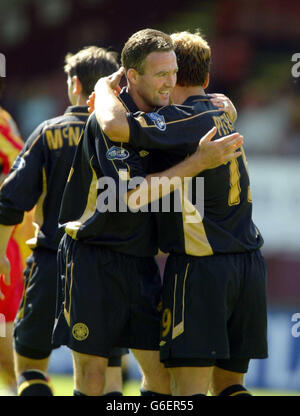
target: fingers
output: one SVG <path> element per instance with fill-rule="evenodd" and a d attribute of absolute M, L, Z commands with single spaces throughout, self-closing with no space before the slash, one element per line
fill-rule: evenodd
<path fill-rule="evenodd" d="M 118 85 L 123 75 L 124 75 L 125 71 L 124 67 L 120 67 L 119 70 L 112 74 L 109 78 L 110 82 L 110 86 L 113 88 L 116 88 Z"/>
<path fill-rule="evenodd" d="M 235 144 L 237 144 L 241 145 L 243 142 L 243 136 L 242 136 L 237 132 L 236 132 L 216 140 L 215 139 L 215 143 L 222 143 L 224 147 L 231 146 Z"/>
<path fill-rule="evenodd" d="M 206 135 L 201 138 L 199 143 L 205 143 L 211 141 L 211 140 L 215 135 L 217 131 L 217 129 L 218 128 L 214 127 L 206 133 Z"/>
<path fill-rule="evenodd" d="M 223 111 L 227 111 L 229 108 L 229 104 L 228 100 L 222 99 L 224 100 L 221 100 L 217 98 L 213 98 L 210 100 L 213 105 L 217 107 L 221 110 Z"/>
<path fill-rule="evenodd" d="M 221 110 L 224 111 L 228 111 L 230 108 L 230 101 L 228 97 L 223 94 L 219 93 L 211 93 L 213 94 L 208 94 L 212 97 L 210 100 L 213 105 L 217 107 Z"/>
<path fill-rule="evenodd" d="M 88 112 L 91 113 L 94 111 L 94 107 L 95 99 L 96 95 L 95 92 L 91 92 L 93 93 L 90 95 L 88 100 L 87 101 L 88 108 Z"/>
<path fill-rule="evenodd" d="M 87 99 L 87 103 L 92 102 L 95 100 L 96 94 L 94 90 L 89 96 L 88 101 Z"/>
<path fill-rule="evenodd" d="M 236 159 L 242 155 L 242 152 L 240 151 L 235 151 L 237 152 L 228 153 L 228 154 L 224 156 L 224 162 L 225 164 L 234 159 Z"/>
<path fill-rule="evenodd" d="M 121 88 L 118 84 L 114 89 L 114 93 L 117 97 L 119 95 L 121 91 Z"/>
<path fill-rule="evenodd" d="M 210 99 L 211 103 L 216 106 L 222 106 L 226 105 L 227 107 L 229 106 L 228 101 L 229 100 L 224 100 L 226 99 L 222 100 L 217 98 L 214 98 Z"/>

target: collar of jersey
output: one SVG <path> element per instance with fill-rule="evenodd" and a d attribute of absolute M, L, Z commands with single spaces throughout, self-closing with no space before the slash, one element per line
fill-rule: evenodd
<path fill-rule="evenodd" d="M 75 106 L 71 106 L 67 107 L 66 111 L 64 112 L 67 113 L 84 113 L 89 114 L 88 111 L 88 107 L 86 106 L 81 106 L 77 105 Z"/>
<path fill-rule="evenodd" d="M 194 95 L 189 97 L 181 104 L 184 105 L 193 105 L 194 101 L 205 100 L 210 100 L 211 97 L 208 95 Z"/>

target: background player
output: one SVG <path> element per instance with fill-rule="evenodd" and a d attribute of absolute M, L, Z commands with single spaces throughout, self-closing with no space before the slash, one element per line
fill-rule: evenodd
<path fill-rule="evenodd" d="M 21 222 L 25 211 L 29 211 L 36 205 L 35 218 L 36 234 L 29 242 L 33 252 L 32 256 L 28 258 L 25 273 L 25 290 L 15 324 L 14 336 L 15 340 L 15 356 L 16 372 L 18 379 L 19 395 L 53 395 L 46 373 L 52 346 L 51 338 L 55 315 L 57 270 L 57 249 L 60 238 L 58 227 L 58 220 L 61 198 L 77 145 L 89 114 L 86 105 L 86 100 L 99 76 L 107 75 L 119 67 L 115 53 L 92 46 L 83 49 L 74 55 L 68 54 L 65 60 L 65 71 L 67 75 L 68 94 L 71 105 L 63 115 L 43 122 L 32 133 L 15 162 L 10 173 L 4 183 L 0 195 L 0 217 L 1 263 L 7 267 L 2 266 L 0 272 L 8 276 L 8 264 L 5 258 L 5 247 L 14 225 Z M 117 357 L 117 362 L 111 358 L 111 364 L 119 366 L 110 370 L 107 379 L 106 391 L 122 391 L 120 357 Z"/>
<path fill-rule="evenodd" d="M 262 237 L 251 220 L 252 206 L 246 160 L 243 153 L 238 159 L 213 171 L 205 171 L 204 218 L 195 209 L 195 225 L 186 224 L 184 206 L 181 213 L 163 213 L 158 215 L 160 247 L 164 252 L 172 252 L 167 261 L 164 278 L 161 359 L 170 370 L 174 384 L 174 395 L 207 394 L 210 382 L 213 395 L 249 395 L 243 385 L 250 358 L 267 358 L 266 322 L 265 264 L 259 249 L 263 243 Z M 172 35 L 179 64 L 178 82 L 173 93 L 174 102 L 182 103 L 187 115 L 182 119 L 178 119 L 178 110 L 172 106 L 157 111 L 165 120 L 165 129 L 158 128 L 151 115 L 141 115 L 134 120 L 132 116 L 127 116 L 130 123 L 130 141 L 138 149 L 161 149 L 162 157 L 170 164 L 176 153 L 184 157 L 196 149 L 197 142 L 191 148 L 191 129 L 198 118 L 199 133 L 215 124 L 219 136 L 235 130 L 231 120 L 210 104 L 210 99 L 204 92 L 209 80 L 210 48 L 200 35 L 185 32 Z M 110 91 L 110 99 L 119 108 L 108 116 L 110 130 L 103 129 L 111 137 L 121 137 L 123 131 L 126 142 L 129 137 L 129 127 L 119 130 L 122 108 Z M 104 82 L 104 88 L 98 90 L 96 85 L 96 104 L 98 91 L 102 105 L 106 99 Z M 99 119 L 107 113 L 99 105 Z M 186 206 L 192 204 L 180 194 Z M 162 156 L 167 149 L 168 157 Z"/>

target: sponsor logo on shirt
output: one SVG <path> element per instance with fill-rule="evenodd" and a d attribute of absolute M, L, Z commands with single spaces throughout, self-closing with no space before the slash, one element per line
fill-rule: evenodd
<path fill-rule="evenodd" d="M 163 115 L 161 115 L 157 113 L 147 113 L 147 115 L 154 123 L 157 128 L 162 131 L 166 130 L 166 123 Z"/>
<path fill-rule="evenodd" d="M 106 158 L 109 160 L 123 160 L 129 157 L 129 153 L 126 149 L 115 146 L 112 146 L 106 153 Z"/>

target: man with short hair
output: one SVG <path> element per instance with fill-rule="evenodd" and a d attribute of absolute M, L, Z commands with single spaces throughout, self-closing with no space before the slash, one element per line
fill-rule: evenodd
<path fill-rule="evenodd" d="M 94 46 L 84 48 L 75 54 L 66 54 L 64 70 L 67 76 L 68 94 L 71 105 L 63 115 L 43 122 L 32 133 L 13 165 L 1 188 L 0 197 L 1 274 L 9 276 L 9 263 L 5 256 L 5 248 L 14 225 L 21 222 L 25 211 L 30 211 L 35 205 L 35 236 L 28 243 L 34 253 L 28 258 L 25 273 L 25 289 L 16 320 L 14 331 L 15 364 L 18 381 L 18 395 L 35 396 L 39 395 L 52 396 L 53 392 L 46 374 L 51 352 L 54 347 L 51 340 L 55 316 L 57 277 L 57 249 L 62 234 L 58 227 L 58 219 L 62 195 L 78 142 L 80 138 L 89 115 L 87 109 L 86 100 L 99 76 L 105 76 L 118 68 L 116 53 Z M 120 355 L 123 351 L 117 350 L 111 359 L 106 391 L 111 393 L 116 390 L 121 395 L 122 384 L 121 380 Z"/>
<path fill-rule="evenodd" d="M 195 207 L 194 212 L 186 210 L 192 207 L 191 201 L 181 189 L 172 192 L 172 200 L 181 204 L 181 212 L 161 212 L 157 214 L 159 237 L 159 246 L 162 251 L 170 253 L 166 264 L 163 285 L 163 306 L 161 340 L 161 361 L 169 368 L 173 384 L 172 394 L 177 395 L 206 395 L 209 387 L 214 395 L 239 396 L 250 395 L 244 386 L 244 378 L 250 358 L 267 358 L 266 319 L 266 272 L 264 259 L 259 249 L 263 243 L 262 237 L 252 220 L 252 203 L 246 159 L 243 150 L 239 157 L 212 170 L 206 170 L 199 175 L 204 178 L 204 215 Z M 173 101 L 183 105 L 163 107 L 154 113 L 130 115 L 111 92 L 120 77 L 120 72 L 96 83 L 96 114 L 103 131 L 113 140 L 128 142 L 138 151 L 159 150 L 166 169 L 196 151 L 198 143 L 192 133 L 196 126 L 200 135 L 213 126 L 217 129 L 217 138 L 234 131 L 233 119 L 211 103 L 211 98 L 204 93 L 209 83 L 210 49 L 206 41 L 198 34 L 183 32 L 172 35 L 179 68 L 176 85 L 172 94 Z M 147 175 L 145 183 L 141 183 L 139 190 L 151 188 L 150 180 L 154 175 Z M 217 94 L 212 101 L 216 104 L 229 103 Z M 195 183 L 198 178 L 194 177 L 191 184 L 195 200 Z M 188 213 L 194 221 L 186 221 Z M 185 116 L 181 117 L 180 110 L 185 111 Z M 159 116 L 160 124 L 156 123 Z"/>
<path fill-rule="evenodd" d="M 142 158 L 130 146 L 112 143 L 99 127 L 96 117 L 92 114 L 86 126 L 83 138 L 80 142 L 64 194 L 59 222 L 64 226 L 66 234 L 61 241 L 59 255 L 63 292 L 60 312 L 54 334 L 54 339 L 69 346 L 72 351 L 75 367 L 75 387 L 78 395 L 101 395 L 108 353 L 112 345 L 131 348 L 141 367 L 143 375 L 141 394 L 149 396 L 170 395 L 170 382 L 168 373 L 159 360 L 159 350 L 161 279 L 154 256 L 157 252 L 157 237 L 155 223 L 151 214 L 140 212 L 129 212 L 124 202 L 130 179 L 139 176 L 145 177 L 145 172 L 151 168 L 158 172 L 162 162 L 155 152 L 145 153 Z M 118 97 L 129 112 L 150 111 L 157 106 L 167 105 L 176 82 L 177 64 L 171 38 L 162 32 L 151 29 L 146 29 L 133 34 L 126 43 L 122 52 L 122 62 L 127 65 L 128 90 L 124 89 Z M 217 166 L 234 157 L 234 150 L 242 143 L 238 133 L 210 144 L 214 131 L 205 136 L 196 153 L 176 167 L 179 175 L 195 174 L 204 169 Z M 66 319 L 70 329 L 66 337 Z M 172 170 L 162 175 L 174 175 Z"/>

